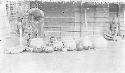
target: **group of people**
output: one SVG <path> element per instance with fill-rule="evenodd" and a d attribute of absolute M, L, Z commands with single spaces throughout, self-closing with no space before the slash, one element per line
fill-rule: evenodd
<path fill-rule="evenodd" d="M 28 16 L 26 21 L 22 21 L 25 20 L 25 19 L 19 17 L 18 20 L 19 24 L 16 25 L 19 26 L 18 30 L 17 30 L 19 35 L 20 34 L 19 30 L 21 26 L 22 28 L 22 33 L 23 33 L 21 37 L 25 37 L 27 43 L 26 46 L 21 46 L 23 45 L 16 47 L 17 48 L 19 48 L 17 50 L 19 51 L 15 51 L 15 53 L 21 52 L 25 50 L 29 50 L 33 52 L 40 52 L 44 51 L 46 52 L 61 51 L 59 50 L 64 51 L 71 51 L 75 50 L 80 51 L 84 49 L 94 49 L 96 45 L 97 46 L 103 41 L 103 45 L 106 44 L 105 46 L 107 46 L 107 43 L 105 39 L 111 40 L 115 40 L 115 37 L 118 36 L 119 32 L 119 25 L 118 18 L 114 17 L 112 22 L 109 26 L 109 32 L 104 35 L 104 39 L 101 35 L 96 41 L 93 46 L 93 44 L 89 38 L 90 37 L 86 36 L 85 39 L 78 42 L 77 42 L 71 38 L 69 39 L 63 39 L 60 41 L 55 40 L 55 37 L 53 36 L 49 38 L 49 42 L 44 42 L 44 38 L 40 36 L 44 35 L 40 33 L 43 33 L 44 31 L 43 32 L 44 28 L 43 30 L 44 22 L 44 14 L 42 10 L 35 8 L 32 9 L 28 11 Z M 23 48 L 20 50 L 18 50 L 20 48 Z M 15 48 L 15 47 L 14 46 L 13 50 Z M 95 43 L 98 43 L 96 44 L 95 45 Z M 101 38 L 101 42 L 100 40 Z"/>

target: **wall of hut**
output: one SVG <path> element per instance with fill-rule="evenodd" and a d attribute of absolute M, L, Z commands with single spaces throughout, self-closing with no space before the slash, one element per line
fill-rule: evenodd
<path fill-rule="evenodd" d="M 114 17 L 118 17 L 119 18 L 120 28 L 120 35 L 125 34 L 125 27 L 124 23 L 125 17 L 124 13 L 125 13 L 124 9 L 125 5 L 120 3 L 117 11 L 117 6 L 118 5 L 112 4 L 116 6 L 111 6 L 111 4 L 106 4 L 108 3 L 102 4 L 95 4 L 89 3 L 81 4 L 79 1 L 79 3 L 67 2 L 66 3 L 60 2 L 43 2 L 45 3 L 39 2 L 30 2 L 30 4 L 27 4 L 31 7 L 30 8 L 36 7 L 44 11 L 45 16 L 44 27 L 45 35 L 48 36 L 74 36 L 72 37 L 77 38 L 85 36 L 87 34 L 92 36 L 98 34 L 95 32 L 100 31 L 100 34 L 103 34 L 107 32 L 109 28 L 108 28 L 110 23 L 112 22 L 112 18 Z M 85 10 L 86 8 L 87 20 L 87 30 L 85 30 L 86 26 L 85 21 Z"/>
<path fill-rule="evenodd" d="M 124 22 L 124 4 L 100 4 L 84 3 L 86 4 L 77 3 L 73 4 L 72 2 L 68 3 L 51 3 L 47 2 L 45 3 L 40 3 L 39 2 L 40 6 L 39 8 L 43 10 L 45 14 L 45 32 L 60 36 L 74 36 L 76 38 L 82 37 L 86 35 L 87 34 L 92 36 L 98 34 L 95 32 L 100 31 L 100 35 L 101 33 L 102 35 L 108 31 L 109 29 L 109 25 L 112 21 L 113 18 L 116 17 L 119 19 L 120 29 L 120 35 L 123 35 L 125 31 Z M 88 29 L 87 31 L 85 30 L 86 26 L 85 21 L 85 9 L 88 9 L 86 10 L 87 18 L 87 25 Z"/>
<path fill-rule="evenodd" d="M 121 35 L 125 35 L 125 4 L 121 4 L 120 7 L 119 12 L 120 24 L 120 33 Z"/>

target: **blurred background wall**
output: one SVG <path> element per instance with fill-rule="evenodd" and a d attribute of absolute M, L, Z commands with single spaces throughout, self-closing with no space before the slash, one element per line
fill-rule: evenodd
<path fill-rule="evenodd" d="M 85 3 L 81 4 L 81 2 L 74 3 L 72 2 L 51 2 L 33 1 L 26 1 L 22 2 L 8 2 L 7 7 L 8 14 L 10 22 L 11 25 L 14 25 L 14 21 L 19 12 L 21 11 L 22 13 L 25 12 L 31 8 L 37 7 L 38 8 L 44 11 L 45 16 L 44 23 L 44 27 L 45 35 L 48 36 L 52 35 L 59 36 L 72 36 L 75 38 L 77 38 L 85 36 L 87 34 L 91 36 L 98 34 L 95 32 L 100 31 L 100 34 L 102 34 L 108 31 L 109 29 L 109 25 L 112 21 L 113 18 L 116 17 L 119 19 L 120 29 L 120 33 L 121 35 L 125 34 L 124 16 L 124 10 L 125 4 L 123 3 L 116 4 L 114 3 L 109 3 L 99 4 L 88 2 L 90 3 Z M 87 20 L 87 25 L 88 29 L 86 32 L 85 27 L 86 27 L 85 22 L 85 10 L 86 8 Z M 13 29 L 14 26 L 12 26 Z"/>

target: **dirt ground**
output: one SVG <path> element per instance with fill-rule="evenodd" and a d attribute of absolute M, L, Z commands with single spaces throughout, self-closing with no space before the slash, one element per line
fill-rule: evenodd
<path fill-rule="evenodd" d="M 124 50 L 125 48 L 123 46 L 125 43 L 119 42 L 117 44 L 113 42 L 109 42 L 109 47 L 106 49 L 100 49 L 90 50 L 78 51 L 66 52 L 62 52 L 44 53 L 30 53 L 26 52 L 18 54 L 8 54 L 4 55 L 3 61 L 1 65 L 2 66 L 1 71 L 0 73 L 124 73 L 125 66 L 124 57 L 125 54 L 123 53 L 125 52 Z"/>

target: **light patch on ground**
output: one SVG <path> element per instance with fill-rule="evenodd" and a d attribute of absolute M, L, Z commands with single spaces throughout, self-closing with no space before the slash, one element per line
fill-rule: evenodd
<path fill-rule="evenodd" d="M 2 71 L 2 73 L 123 73 L 124 71 L 124 66 L 125 66 L 123 61 L 124 58 L 123 53 L 124 55 L 123 48 L 123 43 L 119 42 L 117 44 L 119 45 L 117 46 L 112 41 L 112 45 L 110 41 L 110 46 L 108 48 L 103 50 L 103 49 L 90 50 L 78 51 L 66 52 L 62 52 L 44 53 L 24 53 L 8 55 L 4 58 L 4 65 Z"/>

